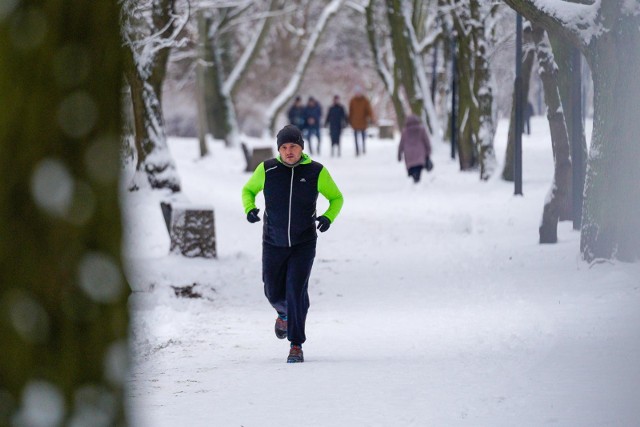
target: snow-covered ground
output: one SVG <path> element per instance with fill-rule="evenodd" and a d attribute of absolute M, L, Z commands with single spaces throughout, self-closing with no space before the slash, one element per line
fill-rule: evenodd
<path fill-rule="evenodd" d="M 246 222 L 239 191 L 249 177 L 240 149 L 226 149 L 214 142 L 210 158 L 199 159 L 196 139 L 172 139 L 169 144 L 182 180 L 184 195 L 194 204 L 209 204 L 215 207 L 218 260 L 190 259 L 168 255 L 169 242 L 159 206 L 161 195 L 146 191 L 122 194 L 125 214 L 125 251 L 129 280 L 135 292 L 131 296 L 133 365 L 128 391 L 132 424 L 145 427 L 207 426 L 542 426 L 636 426 L 640 421 L 637 389 L 640 384 L 640 265 L 617 263 L 586 264 L 579 258 L 579 235 L 568 221 L 560 224 L 558 244 L 538 245 L 538 230 L 543 204 L 553 173 L 551 148 L 545 119 L 537 116 L 532 123 L 533 135 L 524 137 L 524 197 L 513 196 L 513 184 L 499 180 L 500 166 L 490 182 L 479 182 L 477 172 L 461 174 L 445 143 L 434 146 L 434 170 L 415 186 L 406 175 L 404 164 L 396 161 L 396 141 L 369 139 L 365 157 L 355 158 L 351 131 L 344 134 L 342 158 L 329 158 L 327 135 L 322 155 L 313 157 L 327 166 L 345 196 L 344 210 L 328 232 L 320 235 L 310 286 L 311 306 L 308 317 L 304 364 L 285 364 L 289 344 L 273 336 L 275 314 L 263 295 L 261 276 L 261 225 Z M 500 122 L 496 144 L 499 164 L 503 161 L 507 122 Z M 179 298 L 172 287 L 192 286 L 201 298 Z M 320 212 L 327 206 L 321 197 Z"/>

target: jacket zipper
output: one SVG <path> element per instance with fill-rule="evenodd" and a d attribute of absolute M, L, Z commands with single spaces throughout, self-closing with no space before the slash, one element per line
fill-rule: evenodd
<path fill-rule="evenodd" d="M 289 205 L 288 226 L 288 242 L 290 247 L 292 246 L 291 241 L 291 218 L 292 200 L 292 196 L 293 184 L 294 174 L 295 168 L 291 168 L 291 179 L 290 184 Z"/>

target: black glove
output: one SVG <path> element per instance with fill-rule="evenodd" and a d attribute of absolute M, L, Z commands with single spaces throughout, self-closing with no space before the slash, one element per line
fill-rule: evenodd
<path fill-rule="evenodd" d="M 331 224 L 331 221 L 325 216 L 320 216 L 315 220 L 319 222 L 317 228 L 320 232 L 324 232 L 328 230 Z"/>
<path fill-rule="evenodd" d="M 247 220 L 251 223 L 255 223 L 260 221 L 260 217 L 258 216 L 259 210 L 260 209 L 255 208 L 253 209 L 247 213 Z"/>

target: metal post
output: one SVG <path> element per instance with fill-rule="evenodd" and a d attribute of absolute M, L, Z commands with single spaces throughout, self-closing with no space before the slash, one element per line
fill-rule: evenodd
<path fill-rule="evenodd" d="M 451 42 L 452 64 L 451 98 L 451 158 L 456 159 L 457 141 L 457 89 L 458 71 L 457 62 L 456 43 L 454 37 L 452 37 Z"/>
<path fill-rule="evenodd" d="M 434 48 L 433 58 L 432 65 L 432 70 L 431 93 L 431 99 L 432 103 L 435 103 L 435 95 L 437 87 L 437 70 L 438 48 L 438 42 L 436 42 Z"/>
<path fill-rule="evenodd" d="M 522 69 L 522 16 L 518 14 L 516 20 L 516 60 L 515 97 L 515 130 L 514 153 L 514 195 L 523 195 L 522 184 L 522 142 L 523 120 L 523 92 Z"/>
<path fill-rule="evenodd" d="M 582 88 L 581 65 L 581 51 L 575 47 L 572 51 L 571 63 L 572 67 L 571 94 L 572 102 L 572 139 L 571 143 L 572 157 L 572 187 L 573 196 L 572 200 L 573 210 L 573 230 L 580 230 L 581 226 L 583 198 L 584 176 L 584 165 L 582 139 Z"/>

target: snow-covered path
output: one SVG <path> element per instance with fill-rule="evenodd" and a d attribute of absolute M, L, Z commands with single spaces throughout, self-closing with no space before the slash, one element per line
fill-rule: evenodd
<path fill-rule="evenodd" d="M 275 315 L 263 295 L 260 277 L 260 225 L 247 224 L 240 205 L 240 189 L 246 180 L 240 150 L 229 151 L 214 144 L 212 158 L 198 161 L 196 140 L 171 140 L 187 198 L 194 202 L 215 205 L 219 260 L 209 261 L 167 256 L 168 241 L 155 195 L 145 191 L 126 196 L 128 277 L 135 291 L 132 300 L 134 362 L 129 389 L 132 419 L 135 426 L 414 426 L 497 425 L 632 426 L 640 419 L 636 393 L 640 378 L 637 356 L 640 349 L 640 266 L 636 264 L 584 264 L 578 258 L 578 235 L 567 222 L 560 224 L 558 245 L 537 245 L 537 226 L 552 172 L 551 153 L 543 121 L 532 122 L 538 133 L 525 138 L 525 197 L 513 197 L 513 186 L 498 179 L 482 184 L 475 173 L 459 173 L 444 144 L 435 148 L 435 169 L 416 187 L 406 178 L 403 164 L 395 162 L 395 142 L 371 139 L 366 157 L 354 158 L 351 134 L 346 133 L 342 158 L 313 157 L 327 166 L 346 197 L 344 211 L 328 232 L 321 235 L 310 286 L 311 308 L 308 317 L 304 364 L 286 365 L 288 343 L 276 339 L 272 331 Z M 171 286 L 193 285 L 202 298 L 177 298 Z M 505 149 L 498 143 L 497 152 L 500 161 Z"/>

